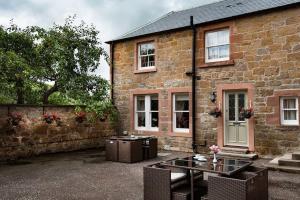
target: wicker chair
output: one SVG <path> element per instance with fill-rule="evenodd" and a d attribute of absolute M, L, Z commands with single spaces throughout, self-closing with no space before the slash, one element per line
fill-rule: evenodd
<path fill-rule="evenodd" d="M 255 190 L 257 190 L 253 193 L 257 196 L 254 197 L 254 199 L 264 200 L 268 200 L 268 172 L 267 168 L 258 167 L 252 166 L 250 166 L 246 168 L 246 172 L 253 173 L 257 175 L 256 178 L 257 182 L 256 180 Z"/>
<path fill-rule="evenodd" d="M 186 176 L 172 180 L 171 179 L 171 171 L 184 172 L 180 169 L 176 169 L 164 168 L 158 165 L 153 165 L 144 167 L 144 200 L 171 200 L 172 198 L 178 200 L 182 197 L 181 199 L 185 199 L 191 195 L 187 193 L 186 187 L 190 187 L 189 184 L 190 183 L 189 174 L 185 170 Z M 203 178 L 202 173 L 195 173 L 195 181 L 199 180 L 199 179 Z M 185 189 L 182 188 L 185 187 Z"/>
<path fill-rule="evenodd" d="M 171 198 L 171 174 L 170 169 L 165 169 L 149 166 L 151 167 L 144 167 L 143 174 L 144 172 L 144 200 L 170 200 Z"/>
<path fill-rule="evenodd" d="M 256 200 L 256 196 L 255 191 L 256 193 L 257 176 L 256 174 L 247 172 L 242 172 L 237 174 L 232 177 L 212 176 L 208 176 L 208 199 L 211 200 Z"/>

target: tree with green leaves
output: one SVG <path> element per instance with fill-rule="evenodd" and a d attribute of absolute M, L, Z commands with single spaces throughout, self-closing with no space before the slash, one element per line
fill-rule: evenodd
<path fill-rule="evenodd" d="M 87 25 L 83 22 L 79 25 L 74 25 L 75 17 L 69 17 L 66 20 L 64 25 L 55 25 L 48 30 L 38 27 L 31 27 L 31 33 L 36 39 L 38 41 L 36 51 L 38 58 L 36 64 L 38 81 L 54 83 L 44 91 L 42 100 L 44 104 L 48 104 L 50 95 L 56 92 L 67 94 L 69 97 L 77 99 L 95 98 L 99 100 L 107 97 L 108 87 L 108 82 L 102 78 L 94 74 L 100 64 L 100 57 L 103 56 L 107 59 L 107 54 L 101 45 L 101 43 L 98 37 L 99 32 L 92 26 Z"/>
<path fill-rule="evenodd" d="M 0 83 L 2 91 L 0 96 L 5 96 L 5 93 L 8 93 L 10 97 L 15 96 L 17 104 L 23 104 L 25 100 L 25 96 L 26 90 L 29 86 L 32 79 L 31 78 L 34 68 L 33 68 L 35 61 L 35 50 L 34 39 L 31 34 L 19 28 L 16 25 L 12 24 L 9 28 L 0 27 Z"/>

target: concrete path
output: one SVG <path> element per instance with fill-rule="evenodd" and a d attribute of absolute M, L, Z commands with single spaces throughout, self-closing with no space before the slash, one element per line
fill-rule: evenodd
<path fill-rule="evenodd" d="M 126 200 L 143 200 L 143 166 L 153 163 L 177 157 L 182 157 L 189 154 L 183 153 L 179 153 L 163 154 L 156 159 L 145 162 L 132 164 L 128 164 L 109 162 L 105 161 L 104 153 L 99 150 L 89 150 L 78 152 L 53 154 L 41 156 L 16 162 L 4 163 L 0 163 L 0 200 L 13 200 L 18 199 L 23 200 L 30 200 L 39 199 L 43 200 L 58 199 L 73 199 Z M 300 175 L 271 171 L 269 174 L 269 187 L 270 199 L 295 200 L 300 199 Z M 270 160 L 259 160 L 254 163 L 260 166 Z"/>

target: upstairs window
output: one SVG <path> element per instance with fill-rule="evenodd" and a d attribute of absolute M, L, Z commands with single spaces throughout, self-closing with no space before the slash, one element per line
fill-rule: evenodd
<path fill-rule="evenodd" d="M 135 97 L 135 129 L 137 130 L 141 130 L 158 131 L 159 123 L 159 112 L 158 107 L 159 109 L 158 95 L 140 95 Z"/>
<path fill-rule="evenodd" d="M 155 68 L 155 47 L 154 42 L 150 42 L 148 43 L 144 43 L 138 44 L 138 69 L 140 70 L 152 68 Z"/>
<path fill-rule="evenodd" d="M 281 119 L 281 124 L 284 125 L 299 125 L 299 120 L 298 115 L 299 117 L 298 102 L 298 98 L 296 97 L 282 97 L 280 100 Z"/>
<path fill-rule="evenodd" d="M 222 29 L 222 30 L 206 32 L 205 37 L 205 62 L 207 63 L 214 62 L 225 61 L 229 60 L 230 55 L 230 42 L 229 29 Z"/>

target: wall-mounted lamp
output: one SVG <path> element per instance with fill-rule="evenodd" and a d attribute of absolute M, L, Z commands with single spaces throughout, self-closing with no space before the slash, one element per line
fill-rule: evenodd
<path fill-rule="evenodd" d="M 215 92 L 213 92 L 209 95 L 211 96 L 209 97 L 212 103 L 215 103 L 216 101 L 216 97 L 217 97 Z"/>

